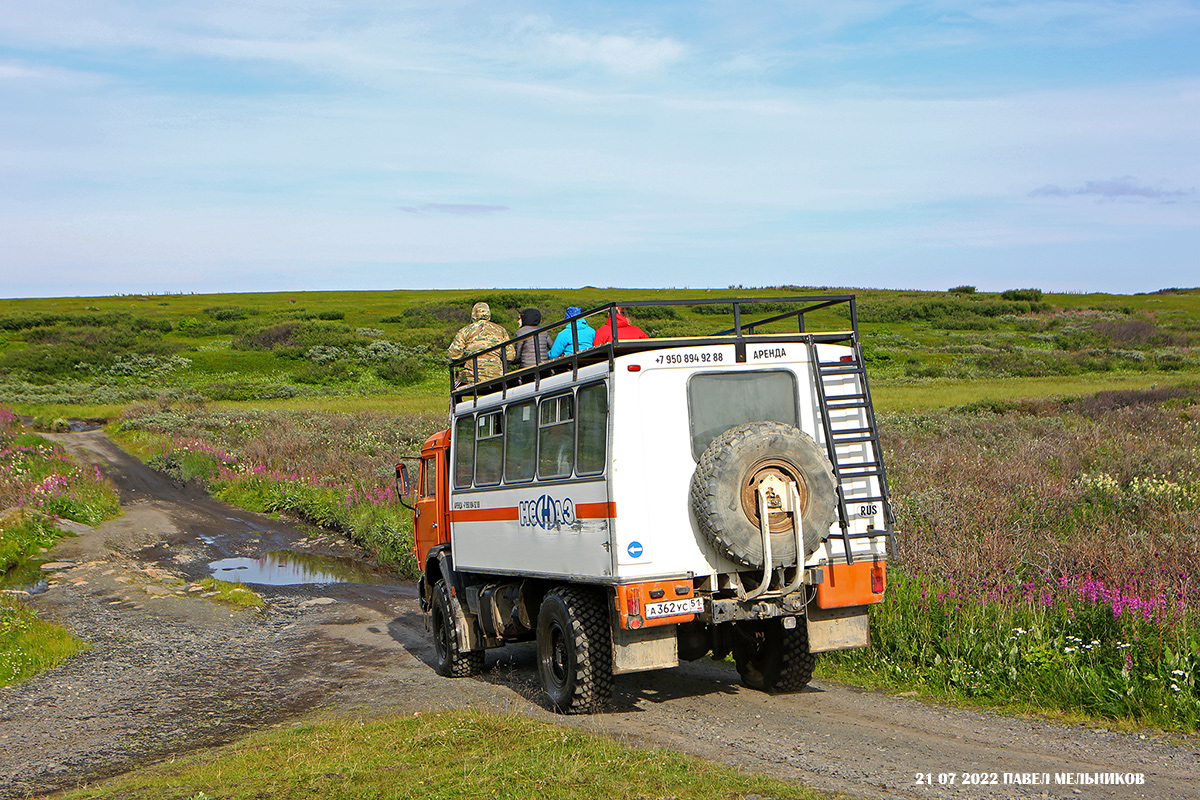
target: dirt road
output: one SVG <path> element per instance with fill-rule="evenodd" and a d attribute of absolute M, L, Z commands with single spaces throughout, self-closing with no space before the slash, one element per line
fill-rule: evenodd
<path fill-rule="evenodd" d="M 422 710 L 468 706 L 515 712 L 619 736 L 635 743 L 677 749 L 752 770 L 868 798 L 1200 798 L 1200 743 L 1079 728 L 927 705 L 912 700 L 819 683 L 794 696 L 769 696 L 742 688 L 732 667 L 704 660 L 667 671 L 618 678 L 615 711 L 590 717 L 562 719 L 543 708 L 531 645 L 488 655 L 488 671 L 479 679 L 444 680 L 431 669 L 431 649 L 412 585 L 378 572 L 353 574 L 363 555 L 343 539 L 224 506 L 194 488 L 176 486 L 125 455 L 98 431 L 59 436 L 82 460 L 100 465 L 121 486 L 124 516 L 62 543 L 51 556 L 62 566 L 47 571 L 52 586 L 30 598 L 42 614 L 65 623 L 93 646 L 58 669 L 0 692 L 0 798 L 24 797 L 103 776 L 180 751 L 213 744 L 317 708 L 348 706 Z M 263 612 L 232 611 L 207 599 L 193 582 L 212 573 L 209 563 L 225 560 L 231 570 L 277 550 L 292 552 L 284 568 L 302 568 L 314 553 L 359 581 L 260 587 L 269 604 Z M 1143 784 L 1056 785 L 1056 774 L 1070 774 L 1078 781 L 1097 775 L 1142 776 Z"/>

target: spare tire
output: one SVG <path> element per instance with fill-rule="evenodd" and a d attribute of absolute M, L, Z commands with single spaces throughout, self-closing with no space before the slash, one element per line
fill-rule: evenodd
<path fill-rule="evenodd" d="M 756 488 L 766 476 L 773 474 L 796 483 L 802 511 L 804 559 L 812 554 L 827 536 L 837 517 L 836 484 L 831 464 L 820 446 L 809 436 L 791 425 L 769 421 L 758 421 L 735 426 L 714 439 L 702 455 L 693 477 L 691 488 L 691 505 L 701 531 L 711 544 L 729 559 L 748 567 L 761 569 L 764 564 Z M 769 514 L 772 560 L 775 567 L 796 565 L 795 538 L 790 513 Z"/>

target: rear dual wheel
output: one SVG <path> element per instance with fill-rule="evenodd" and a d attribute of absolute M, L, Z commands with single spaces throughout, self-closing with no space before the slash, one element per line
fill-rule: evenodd
<path fill-rule="evenodd" d="M 796 692 L 802 690 L 812 679 L 817 656 L 810 652 L 806 625 L 804 619 L 794 619 L 796 626 L 789 629 L 784 627 L 782 617 L 768 620 L 734 623 L 733 654 L 737 669 L 745 685 L 752 688 L 770 692 Z"/>

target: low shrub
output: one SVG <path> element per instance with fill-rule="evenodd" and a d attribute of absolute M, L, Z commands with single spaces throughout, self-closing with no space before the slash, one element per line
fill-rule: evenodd
<path fill-rule="evenodd" d="M 61 378 L 71 379 L 90 372 L 102 372 L 122 360 L 142 358 L 167 358 L 182 348 L 180 344 L 163 341 L 160 331 L 136 329 L 126 323 L 103 328 L 60 326 L 33 329 L 26 334 L 29 347 L 0 351 L 0 373 L 21 376 L 38 383 L 49 383 Z"/>
<path fill-rule="evenodd" d="M 205 398 L 216 401 L 239 401 L 281 399 L 294 397 L 300 394 L 295 387 L 284 384 L 233 380 L 229 381 L 219 381 L 200 385 L 195 388 Z"/>
<path fill-rule="evenodd" d="M 399 315 L 388 317 L 386 321 L 400 322 L 409 327 L 428 328 L 445 328 L 451 326 L 461 326 L 471 322 L 471 305 L 465 302 L 453 304 L 425 304 L 408 308 Z"/>
<path fill-rule="evenodd" d="M 68 313 L 18 312 L 0 315 L 0 330 L 17 331 L 59 326 L 95 328 L 127 327 L 137 331 L 148 330 L 168 332 L 173 329 L 172 322 L 163 318 L 137 317 L 127 312 L 98 312 Z"/>
<path fill-rule="evenodd" d="M 211 318 L 218 321 L 233 321 L 242 320 L 259 314 L 259 309 L 232 305 L 230 306 L 215 306 L 204 309 L 204 313 Z"/>
<path fill-rule="evenodd" d="M 347 359 L 322 361 L 306 364 L 291 374 L 291 379 L 299 383 L 314 385 L 332 385 L 352 380 L 358 373 L 352 368 L 352 364 Z"/>
<path fill-rule="evenodd" d="M 372 345 L 372 339 L 360 335 L 346 325 L 318 321 L 282 323 L 248 333 L 235 340 L 230 347 L 240 350 L 272 350 L 281 355 L 294 358 L 301 358 L 313 347 L 335 347 L 343 349 Z"/>
<path fill-rule="evenodd" d="M 295 322 L 288 322 L 264 328 L 254 332 L 245 334 L 230 345 L 235 349 L 257 349 L 272 350 L 280 346 L 293 344 L 293 335 L 301 328 L 301 323 Z"/>
<path fill-rule="evenodd" d="M 1142 389 L 1102 391 L 1090 396 L 1073 400 L 1068 403 L 1068 407 L 1077 413 L 1101 419 L 1106 414 L 1115 410 L 1133 407 L 1150 407 L 1168 405 L 1174 407 L 1191 405 L 1200 403 L 1200 386 L 1192 384 L 1157 387 Z"/>
<path fill-rule="evenodd" d="M 413 357 L 402 359 L 398 358 L 389 360 L 376 367 L 376 374 L 383 380 L 395 386 L 412 386 L 421 382 L 431 369 L 428 361 Z"/>
<path fill-rule="evenodd" d="M 1131 319 L 1129 320 L 1103 320 L 1092 324 L 1093 331 L 1110 341 L 1124 345 L 1138 347 L 1161 346 L 1179 346 L 1187 343 L 1184 337 L 1164 330 L 1144 319 Z"/>

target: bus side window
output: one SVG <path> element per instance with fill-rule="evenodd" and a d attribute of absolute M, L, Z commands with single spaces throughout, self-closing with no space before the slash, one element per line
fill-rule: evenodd
<path fill-rule="evenodd" d="M 604 472 L 606 465 L 607 427 L 607 388 L 605 384 L 594 384 L 580 389 L 578 393 L 578 451 L 577 470 L 579 474 L 598 474 Z"/>
<path fill-rule="evenodd" d="M 543 399 L 540 406 L 538 457 L 538 478 L 568 477 L 572 474 L 574 450 L 574 410 L 573 395 L 565 394 Z"/>
<path fill-rule="evenodd" d="M 504 477 L 506 483 L 525 482 L 533 479 L 537 462 L 536 457 L 536 404 L 532 401 L 510 405 L 506 410 L 506 426 L 505 437 L 506 443 Z"/>
<path fill-rule="evenodd" d="M 501 412 L 478 415 L 475 428 L 476 442 L 475 482 L 477 486 L 500 484 L 503 462 L 503 420 Z"/>
<path fill-rule="evenodd" d="M 471 488 L 474 469 L 474 455 L 475 445 L 473 425 L 475 419 L 471 416 L 466 416 L 457 420 L 455 434 L 456 453 L 455 458 L 455 488 Z"/>

